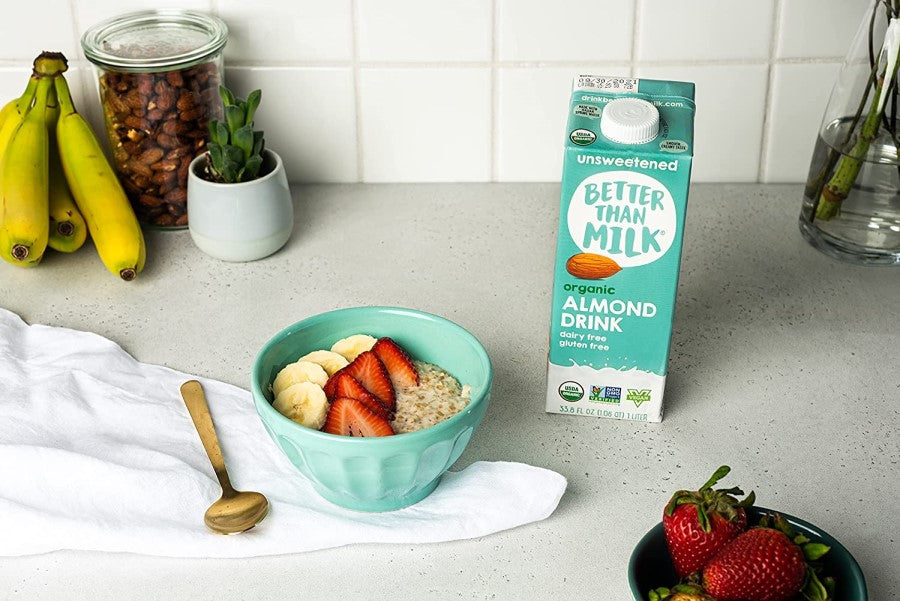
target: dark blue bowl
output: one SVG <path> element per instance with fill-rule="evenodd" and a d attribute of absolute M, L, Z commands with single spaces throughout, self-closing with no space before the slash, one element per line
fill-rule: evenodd
<path fill-rule="evenodd" d="M 664 586 L 668 587 L 677 582 L 677 576 L 666 546 L 662 523 L 659 523 L 646 533 L 633 550 L 628 567 L 628 576 L 630 588 L 636 601 L 647 601 L 647 593 L 651 590 Z M 789 522 L 796 532 L 802 533 L 814 542 L 819 542 L 829 546 L 830 550 L 821 560 L 825 575 L 834 577 L 836 581 L 835 597 L 841 601 L 869 601 L 864 577 L 859 565 L 847 549 L 831 536 L 814 525 L 778 511 Z M 751 506 L 748 511 L 748 519 L 751 524 L 756 524 L 764 513 L 774 513 L 774 510 Z"/>

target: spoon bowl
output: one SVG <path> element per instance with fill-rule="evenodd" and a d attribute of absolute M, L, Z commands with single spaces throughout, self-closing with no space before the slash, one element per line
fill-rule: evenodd
<path fill-rule="evenodd" d="M 206 399 L 199 381 L 191 380 L 180 386 L 183 399 L 223 491 L 222 497 L 211 505 L 205 513 L 204 522 L 211 531 L 221 534 L 234 534 L 248 530 L 257 524 L 267 515 L 269 507 L 267 499 L 259 492 L 244 492 L 235 490 L 229 479 Z"/>
<path fill-rule="evenodd" d="M 204 522 L 209 529 L 220 534 L 234 534 L 248 530 L 261 521 L 268 514 L 269 506 L 266 497 L 259 493 L 235 491 L 235 496 L 229 497 L 223 496 L 209 507 L 204 516 Z"/>

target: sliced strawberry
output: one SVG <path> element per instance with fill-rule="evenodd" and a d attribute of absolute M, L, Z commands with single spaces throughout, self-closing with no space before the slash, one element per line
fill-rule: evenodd
<path fill-rule="evenodd" d="M 387 371 L 373 351 L 364 351 L 342 371 L 352 376 L 370 393 L 390 410 L 394 410 L 395 402 L 395 394 Z"/>
<path fill-rule="evenodd" d="M 336 385 L 339 378 L 345 371 L 346 368 L 342 368 L 333 374 L 327 381 L 323 388 L 327 398 L 331 401 L 337 396 L 335 394 L 336 390 Z"/>
<path fill-rule="evenodd" d="M 408 354 L 390 338 L 384 337 L 378 340 L 373 347 L 372 351 L 384 365 L 394 386 L 399 387 L 417 386 L 419 382 L 418 374 Z"/>
<path fill-rule="evenodd" d="M 327 415 L 323 431 L 332 434 L 361 437 L 373 437 L 395 435 L 394 431 L 388 422 L 371 411 L 360 400 L 343 397 L 338 397 L 333 403 Z"/>
<path fill-rule="evenodd" d="M 394 417 L 391 411 L 371 394 L 352 376 L 346 372 L 342 373 L 339 372 L 336 376 L 336 381 L 334 387 L 334 394 L 332 398 L 343 397 L 355 399 L 360 401 L 375 414 L 389 421 L 393 420 Z"/>

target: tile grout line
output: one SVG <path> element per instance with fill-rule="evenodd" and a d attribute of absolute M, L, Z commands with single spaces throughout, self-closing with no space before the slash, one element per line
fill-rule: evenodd
<path fill-rule="evenodd" d="M 768 172 L 767 163 L 769 154 L 768 145 L 770 138 L 770 130 L 773 122 L 771 118 L 774 96 L 775 61 L 780 42 L 781 24 L 781 10 L 783 0 L 775 0 L 773 9 L 772 30 L 769 48 L 769 56 L 766 89 L 766 95 L 764 104 L 763 125 L 761 135 L 761 144 L 758 158 L 757 183 L 761 183 L 766 180 Z"/>
<path fill-rule="evenodd" d="M 632 39 L 631 54 L 629 64 L 629 74 L 632 78 L 636 77 L 637 66 L 638 62 L 637 55 L 639 48 L 639 32 L 640 18 L 642 14 L 643 6 L 642 0 L 635 0 L 634 5 L 632 23 Z"/>
<path fill-rule="evenodd" d="M 360 183 L 364 182 L 364 157 L 362 141 L 362 113 L 361 84 L 360 80 L 361 72 L 359 56 L 359 25 L 358 0 L 351 0 L 351 19 L 352 69 L 355 113 L 356 145 L 356 152 L 357 168 L 356 181 Z"/>
<path fill-rule="evenodd" d="M 424 61 L 411 62 L 332 60 L 287 61 L 282 62 L 270 61 L 239 60 L 233 59 L 228 61 L 227 67 L 240 69 L 254 68 L 285 69 L 366 68 L 416 69 L 429 68 L 477 69 L 494 67 L 518 69 L 556 67 L 564 68 L 603 67 L 616 67 L 638 65 L 652 67 L 696 67 L 719 66 L 747 66 L 795 64 L 829 64 L 843 62 L 844 56 L 830 56 L 826 57 L 788 57 L 771 60 L 743 59 L 656 61 L 639 61 L 621 60 L 599 61 L 522 61 L 441 62 L 437 61 L 432 62 Z M 31 68 L 31 61 L 24 59 L 0 59 L 0 69 Z M 80 57 L 69 61 L 82 66 L 91 64 L 85 60 Z"/>
<path fill-rule="evenodd" d="M 492 0 L 491 31 L 491 77 L 490 100 L 490 121 L 491 131 L 490 144 L 491 148 L 490 155 L 490 181 L 495 182 L 499 181 L 499 151 L 500 153 L 498 114 L 499 108 L 498 71 L 497 65 L 498 53 L 497 42 L 499 22 L 498 15 L 498 0 Z"/>

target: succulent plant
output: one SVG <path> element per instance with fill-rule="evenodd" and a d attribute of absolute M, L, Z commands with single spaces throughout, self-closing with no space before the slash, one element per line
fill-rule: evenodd
<path fill-rule="evenodd" d="M 226 87 L 220 86 L 219 91 L 223 104 L 224 120 L 210 120 L 209 127 L 210 133 L 208 174 L 213 181 L 224 183 L 236 183 L 250 181 L 259 176 L 263 161 L 264 138 L 263 131 L 253 131 L 253 119 L 261 99 L 261 90 L 257 89 L 250 93 L 246 100 L 238 98 Z"/>

